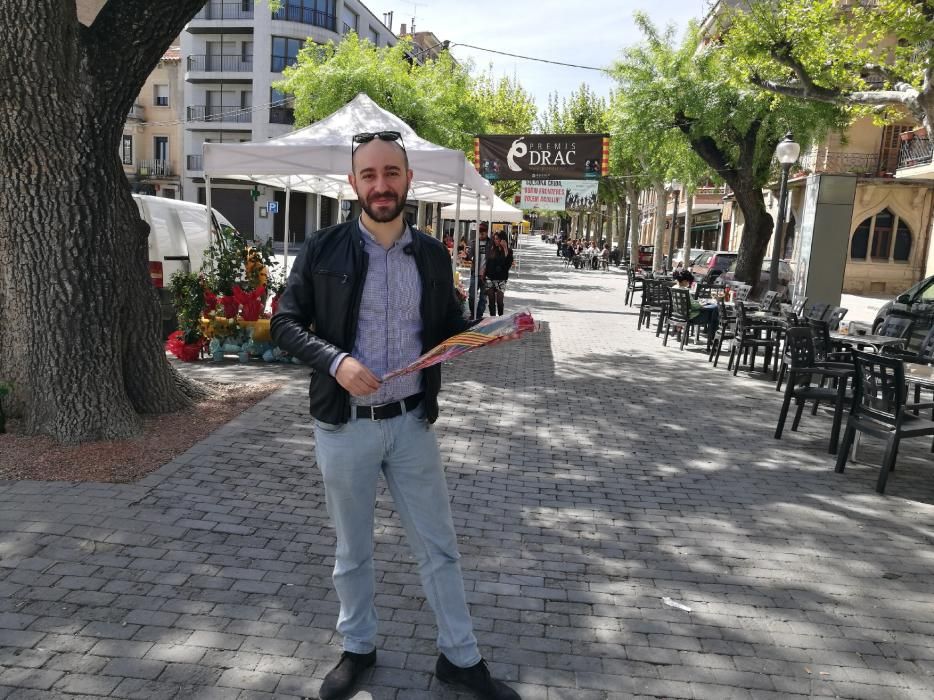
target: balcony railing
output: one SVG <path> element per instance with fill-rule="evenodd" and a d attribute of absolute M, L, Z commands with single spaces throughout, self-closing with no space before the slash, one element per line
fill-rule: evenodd
<path fill-rule="evenodd" d="M 251 123 L 252 119 L 251 107 L 217 106 L 205 106 L 199 105 L 187 107 L 187 121 L 224 122 Z"/>
<path fill-rule="evenodd" d="M 195 155 L 187 155 L 187 164 L 187 170 L 192 171 L 203 171 L 202 156 L 200 153 Z"/>
<path fill-rule="evenodd" d="M 875 153 L 822 152 L 824 153 L 809 153 L 803 156 L 799 162 L 800 169 L 813 173 L 832 173 L 870 175 L 876 174 L 879 161 L 879 155 Z"/>
<path fill-rule="evenodd" d="M 246 2 L 241 1 L 233 2 L 210 1 L 204 7 L 194 18 L 196 20 L 234 20 L 241 19 L 246 20 L 253 19 L 254 15 L 253 2 Z"/>
<path fill-rule="evenodd" d="M 346 35 L 351 32 L 357 32 L 356 27 L 350 25 L 344 21 L 342 24 L 342 33 Z"/>
<path fill-rule="evenodd" d="M 141 177 L 169 177 L 175 174 L 172 165 L 169 161 L 158 159 L 151 159 L 138 161 L 137 174 Z"/>
<path fill-rule="evenodd" d="M 290 125 L 294 124 L 294 109 L 291 107 L 270 107 L 269 112 L 269 123 L 274 124 L 283 124 Z"/>
<path fill-rule="evenodd" d="M 337 18 L 333 15 L 310 8 L 285 5 L 271 15 L 274 20 L 283 20 L 321 27 L 336 32 L 336 26 Z"/>
<path fill-rule="evenodd" d="M 252 72 L 253 68 L 253 56 L 231 55 L 190 55 L 187 60 L 187 71 L 212 72 Z"/>
<path fill-rule="evenodd" d="M 145 111 L 143 105 L 139 104 L 134 104 L 130 109 L 127 115 L 127 119 L 139 120 L 141 121 L 145 119 Z"/>
<path fill-rule="evenodd" d="M 934 156 L 934 142 L 930 138 L 920 137 L 915 137 L 901 143 L 898 164 L 898 169 L 907 168 L 919 165 L 926 165 L 932 163 L 932 156 Z"/>

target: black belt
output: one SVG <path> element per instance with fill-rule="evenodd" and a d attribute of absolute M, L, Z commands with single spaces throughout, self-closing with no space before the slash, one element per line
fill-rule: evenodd
<path fill-rule="evenodd" d="M 402 400 L 390 403 L 375 406 L 359 405 L 352 407 L 352 412 L 355 410 L 357 418 L 365 418 L 373 420 L 382 420 L 396 417 L 417 407 L 424 397 L 424 392 L 411 395 Z"/>

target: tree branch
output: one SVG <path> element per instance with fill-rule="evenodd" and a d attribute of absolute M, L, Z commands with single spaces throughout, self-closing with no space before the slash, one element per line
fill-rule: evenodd
<path fill-rule="evenodd" d="M 830 90 L 820 87 L 817 92 L 810 91 L 803 87 L 796 85 L 782 84 L 753 75 L 749 78 L 751 83 L 761 88 L 777 94 L 800 99 L 805 99 L 835 104 L 852 105 L 868 105 L 881 106 L 898 104 L 907 107 L 913 111 L 917 111 L 917 103 L 918 91 L 913 87 L 903 83 L 893 90 L 876 90 L 847 92 Z"/>
<path fill-rule="evenodd" d="M 732 185 L 729 180 L 737 181 L 739 177 L 739 171 L 728 163 L 724 153 L 710 136 L 695 137 L 691 132 L 693 120 L 687 117 L 681 110 L 675 113 L 675 124 L 689 140 L 695 152 L 726 181 Z"/>
<path fill-rule="evenodd" d="M 107 105 L 116 108 L 129 107 L 148 77 L 172 42 L 201 7 L 205 4 L 205 0 L 161 0 L 155 3 L 148 0 L 108 0 L 83 36 L 90 62 L 89 70 L 97 80 L 99 93 Z"/>

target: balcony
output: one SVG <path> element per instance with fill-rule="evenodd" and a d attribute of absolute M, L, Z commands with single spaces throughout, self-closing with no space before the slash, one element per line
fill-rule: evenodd
<path fill-rule="evenodd" d="M 137 168 L 137 175 L 141 178 L 160 178 L 173 177 L 175 174 L 174 169 L 169 161 L 158 159 L 152 159 L 139 161 Z"/>
<path fill-rule="evenodd" d="M 289 6 L 287 5 L 282 7 L 272 15 L 272 19 L 299 23 L 324 28 L 336 33 L 337 22 L 337 18 L 333 15 L 309 8 L 303 7 Z"/>
<path fill-rule="evenodd" d="M 253 34 L 254 6 L 253 0 L 228 1 L 210 0 L 192 20 L 187 27 L 188 32 L 194 34 Z"/>
<path fill-rule="evenodd" d="M 877 175 L 879 163 L 879 153 L 827 152 L 808 153 L 801 157 L 799 164 L 799 169 L 811 173 L 836 174 Z"/>
<path fill-rule="evenodd" d="M 198 172 L 203 171 L 203 166 L 202 157 L 201 153 L 196 155 L 187 155 L 186 161 L 186 169 L 189 171 L 196 171 Z"/>
<path fill-rule="evenodd" d="M 352 26 L 345 22 L 342 25 L 342 34 L 346 35 L 351 32 L 356 32 L 356 27 Z"/>
<path fill-rule="evenodd" d="M 269 124 L 278 124 L 293 125 L 295 120 L 294 117 L 294 109 L 291 107 L 269 107 Z"/>
<path fill-rule="evenodd" d="M 241 1 L 229 2 L 224 2 L 213 0 L 206 4 L 200 12 L 195 15 L 194 20 L 252 20 L 254 16 L 253 2 L 245 2 Z"/>
<path fill-rule="evenodd" d="M 202 72 L 206 73 L 221 72 L 235 73 L 240 72 L 253 72 L 253 57 L 238 55 L 190 55 L 187 60 L 187 71 L 192 72 Z"/>
<path fill-rule="evenodd" d="M 195 105 L 187 108 L 187 122 L 228 122 L 249 124 L 252 120 L 252 107 L 216 106 Z"/>
<path fill-rule="evenodd" d="M 132 105 L 127 115 L 127 120 L 145 121 L 145 111 L 143 105 L 137 103 Z"/>
<path fill-rule="evenodd" d="M 926 137 L 915 137 L 908 140 L 901 141 L 898 165 L 898 169 L 929 165 L 932 163 L 932 156 L 934 156 L 934 141 Z"/>

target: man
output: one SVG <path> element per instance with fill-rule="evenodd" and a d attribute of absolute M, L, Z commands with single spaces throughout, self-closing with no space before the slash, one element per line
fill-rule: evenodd
<path fill-rule="evenodd" d="M 466 603 L 456 539 L 437 440 L 431 426 L 438 416 L 440 365 L 384 382 L 379 377 L 410 363 L 426 350 L 467 327 L 455 295 L 450 260 L 443 244 L 407 226 L 401 216 L 413 175 L 398 131 L 354 135 L 351 182 L 363 210 L 361 218 L 319 231 L 308 240 L 296 260 L 271 326 L 273 341 L 312 367 L 309 410 L 314 419 L 317 462 L 323 477 L 327 507 L 338 537 L 333 580 L 341 605 L 336 629 L 343 637 L 343 652 L 337 665 L 326 676 L 319 692 L 321 700 L 346 698 L 363 672 L 376 663 L 377 614 L 374 603 L 373 528 L 378 475 L 383 472 L 418 563 L 422 584 L 437 619 L 439 656 L 435 673 L 442 682 L 459 685 L 485 700 L 520 700 L 517 692 L 491 677 L 478 649 Z"/>
<path fill-rule="evenodd" d="M 468 293 L 471 318 L 482 319 L 486 309 L 486 295 L 484 291 L 484 277 L 483 273 L 488 243 L 488 226 L 487 222 L 481 222 L 478 227 L 479 233 L 479 253 L 478 260 L 472 260 L 475 253 L 474 244 L 468 245 L 468 255 L 471 260 L 471 273 Z M 477 299 L 475 294 L 479 289 L 479 306 L 474 306 Z"/>

